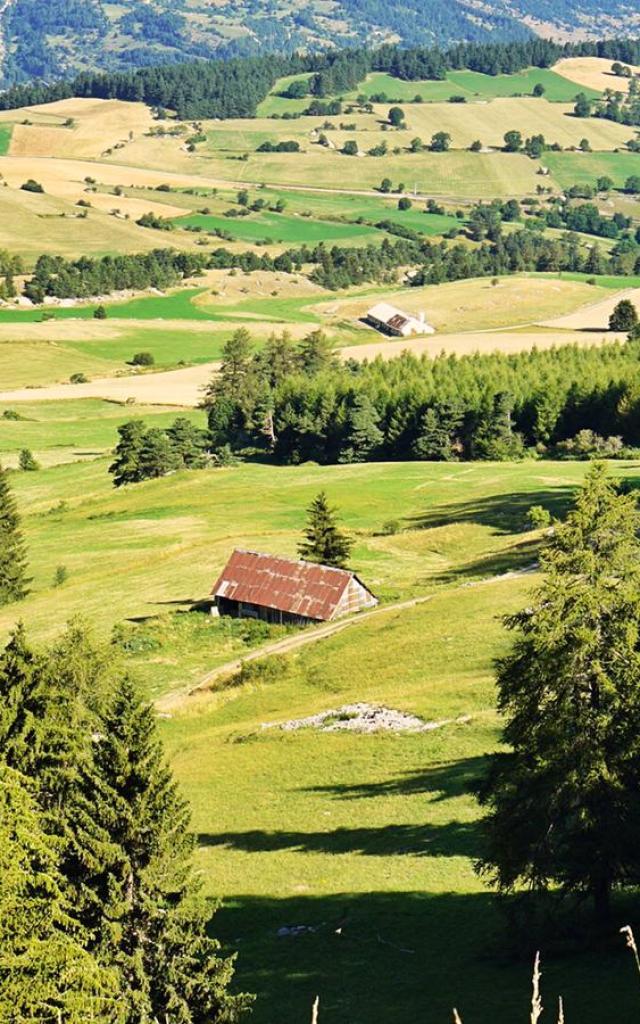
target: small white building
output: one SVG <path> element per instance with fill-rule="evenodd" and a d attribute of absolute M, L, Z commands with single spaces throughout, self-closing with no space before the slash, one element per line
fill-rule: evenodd
<path fill-rule="evenodd" d="M 425 335 L 435 333 L 434 328 L 427 322 L 423 311 L 417 317 L 398 309 L 390 304 L 382 302 L 375 305 L 367 312 L 365 320 L 378 331 L 396 337 L 409 337 L 414 334 Z"/>

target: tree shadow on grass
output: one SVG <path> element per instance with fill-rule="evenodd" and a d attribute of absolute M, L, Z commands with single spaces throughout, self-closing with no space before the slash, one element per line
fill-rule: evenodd
<path fill-rule="evenodd" d="M 203 833 L 197 836 L 198 845 L 208 847 L 229 847 L 248 853 L 271 853 L 288 850 L 303 854 L 314 853 L 342 855 L 353 854 L 374 857 L 417 856 L 446 857 L 460 856 L 477 858 L 480 852 L 480 837 L 477 823 L 454 821 L 442 825 L 414 824 L 400 824 L 375 827 L 343 828 L 316 832 L 251 830 L 240 832 Z"/>
<path fill-rule="evenodd" d="M 531 985 L 531 966 L 537 946 L 534 937 L 525 936 L 516 949 L 510 945 L 502 917 L 490 893 L 434 893 L 404 891 L 316 894 L 292 894 L 297 879 L 287 876 L 287 896 L 237 895 L 227 901 L 214 917 L 212 929 L 227 950 L 238 950 L 237 973 L 234 987 L 258 994 L 251 1024 L 304 1024 L 311 1019 L 311 1006 L 316 996 L 320 996 L 320 1020 L 330 1024 L 443 1024 L 452 1019 L 452 1007 L 457 1006 L 464 1024 L 515 1024 L 528 1020 Z M 553 959 L 542 944 L 542 996 L 552 1020 L 560 993 L 570 1011 L 569 1024 L 601 1024 L 612 1020 L 624 1024 L 637 1020 L 638 1003 L 637 978 L 616 930 L 629 916 L 612 921 L 612 947 Z"/>
<path fill-rule="evenodd" d="M 482 776 L 486 763 L 486 758 L 480 756 L 442 763 L 426 769 L 420 769 L 398 773 L 392 777 L 373 782 L 340 784 L 326 786 L 310 787 L 303 791 L 330 795 L 338 799 L 347 800 L 368 799 L 381 796 L 400 796 L 425 795 L 429 797 L 429 803 L 436 803 L 463 795 L 471 791 L 475 782 Z"/>
<path fill-rule="evenodd" d="M 551 490 L 534 490 L 486 496 L 465 502 L 459 502 L 435 507 L 405 518 L 403 524 L 412 529 L 428 529 L 450 525 L 454 523 L 471 523 L 492 528 L 498 535 L 506 535 L 520 532 L 526 528 L 528 510 L 534 505 L 541 505 L 549 510 L 557 518 L 565 515 L 575 492 L 574 488 L 562 486 Z"/>

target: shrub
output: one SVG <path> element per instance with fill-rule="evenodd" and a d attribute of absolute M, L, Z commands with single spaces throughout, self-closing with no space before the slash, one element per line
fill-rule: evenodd
<path fill-rule="evenodd" d="M 131 365 L 138 366 L 153 366 L 155 363 L 155 358 L 151 352 L 138 352 L 131 358 Z"/>
<path fill-rule="evenodd" d="M 397 520 L 387 520 L 382 524 L 381 531 L 382 535 L 386 536 L 390 536 L 398 534 L 400 532 L 401 528 L 400 522 Z"/>
<path fill-rule="evenodd" d="M 69 379 L 71 384 L 77 384 L 88 383 L 88 379 L 84 373 L 80 372 L 76 372 L 71 375 Z"/>
<path fill-rule="evenodd" d="M 33 179 L 29 179 L 21 185 L 21 190 L 34 193 L 43 194 L 45 191 L 42 185 L 38 182 Z"/>
<path fill-rule="evenodd" d="M 99 320 L 103 320 L 107 318 L 107 311 L 104 305 L 100 304 L 102 305 L 97 306 L 93 314 L 93 318 Z"/>

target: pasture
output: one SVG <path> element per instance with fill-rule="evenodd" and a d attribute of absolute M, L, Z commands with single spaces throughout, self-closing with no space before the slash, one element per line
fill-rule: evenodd
<path fill-rule="evenodd" d="M 80 610 L 103 632 L 124 619 L 123 657 L 152 697 L 175 696 L 159 723 L 174 771 L 193 808 L 198 864 L 207 896 L 225 901 L 215 920 L 215 932 L 239 951 L 238 986 L 260 992 L 253 1020 L 271 1024 L 273 1004 L 283 1024 L 304 1020 L 317 993 L 324 1013 L 337 1024 L 384 1024 L 424 1003 L 435 1020 L 446 1020 L 454 1004 L 471 1024 L 510 1024 L 526 1008 L 532 948 L 514 958 L 500 915 L 472 866 L 481 849 L 478 807 L 466 787 L 481 772 L 483 755 L 497 748 L 499 723 L 494 707 L 492 660 L 509 642 L 500 618 L 526 604 L 535 576 L 500 575 L 532 564 L 540 537 L 524 530 L 526 511 L 534 503 L 561 513 L 586 469 L 581 463 L 524 463 L 517 465 L 377 464 L 357 466 L 276 468 L 257 465 L 181 474 L 114 492 L 103 457 L 10 476 L 23 513 L 34 591 L 18 609 L 3 610 L 0 622 L 5 631 L 20 614 L 39 637 L 51 635 Z M 293 555 L 309 499 L 324 486 L 356 540 L 352 564 L 386 604 L 412 595 L 431 599 L 403 613 L 391 610 L 278 661 L 242 684 L 189 698 L 184 694 L 207 670 L 260 643 L 260 636 L 186 609 L 204 596 L 234 544 Z M 544 957 L 544 991 L 549 1006 L 560 991 L 581 1024 L 601 1024 L 614 986 L 622 1020 L 638 1002 L 636 980 L 620 946 L 611 949 Z M 379 703 L 445 724 L 430 732 L 402 735 L 264 731 L 261 723 L 277 723 L 358 700 Z M 64 407 L 34 409 L 52 440 L 66 437 L 70 416 L 102 421 L 102 406 Z M 56 588 L 51 581 L 59 564 L 67 567 L 67 581 Z M 299 937 L 277 935 L 286 925 L 307 926 Z M 613 472 L 637 477 L 639 465 L 614 465 Z M 400 532 L 384 536 L 380 526 L 393 517 Z M 95 424 L 95 444 L 107 437 Z"/>
<path fill-rule="evenodd" d="M 467 102 L 479 99 L 489 100 L 499 97 L 514 97 L 531 95 L 535 86 L 540 84 L 545 88 L 544 97 L 547 101 L 567 103 L 572 101 L 578 89 L 564 77 L 548 69 L 529 68 L 524 71 L 508 75 L 493 76 L 467 70 L 447 71 L 445 81 L 404 81 L 383 73 L 372 73 L 358 88 L 353 95 L 363 95 L 369 97 L 385 93 L 390 101 L 413 102 L 418 95 L 423 102 L 440 102 L 449 100 L 451 96 L 463 96 Z M 600 94 L 595 90 L 588 90 L 593 98 Z"/>

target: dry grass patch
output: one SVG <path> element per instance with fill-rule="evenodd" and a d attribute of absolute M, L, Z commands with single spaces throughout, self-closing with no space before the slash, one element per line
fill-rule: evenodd
<path fill-rule="evenodd" d="M 144 134 L 155 123 L 148 107 L 141 103 L 127 103 L 123 101 L 75 98 L 50 104 L 42 105 L 11 112 L 11 121 L 29 120 L 35 123 L 27 125 L 18 123 L 14 130 L 10 152 L 12 156 L 99 158 L 105 150 L 121 144 L 130 145 L 129 137 L 132 132 L 134 138 Z M 75 122 L 73 127 L 64 127 L 65 121 L 71 118 Z"/>
<path fill-rule="evenodd" d="M 425 312 L 426 318 L 438 331 L 447 333 L 512 327 L 537 322 L 542 318 L 569 312 L 578 308 L 589 300 L 606 296 L 606 291 L 583 283 L 556 279 L 533 279 L 522 277 L 501 278 L 496 286 L 487 278 L 398 290 L 377 296 L 376 301 L 387 301 L 412 313 Z M 360 319 L 374 302 L 371 296 L 364 296 L 311 307 L 318 315 L 333 319 Z"/>
<path fill-rule="evenodd" d="M 552 69 L 559 74 L 580 86 L 593 89 L 602 92 L 609 88 L 619 92 L 627 92 L 629 87 L 629 79 L 616 77 L 611 71 L 612 61 L 604 58 L 590 57 L 563 58 Z M 640 74 L 640 68 L 634 67 L 635 74 Z"/>
<path fill-rule="evenodd" d="M 460 104 L 445 103 L 412 105 L 405 110 L 408 127 L 407 132 L 385 134 L 389 145 L 408 145 L 414 136 L 421 136 L 426 143 L 439 130 L 451 134 L 453 148 L 466 148 L 478 138 L 487 146 L 502 147 L 505 132 L 512 129 L 519 130 L 526 136 L 543 134 L 549 143 L 557 142 L 564 147 L 576 146 L 586 134 L 595 150 L 611 150 L 624 145 L 629 137 L 629 128 L 604 120 L 585 121 L 572 116 L 573 105 L 547 102 L 543 99 L 527 97 L 523 98 L 498 98 L 486 103 Z M 388 107 L 378 107 L 381 117 L 385 117 Z"/>

